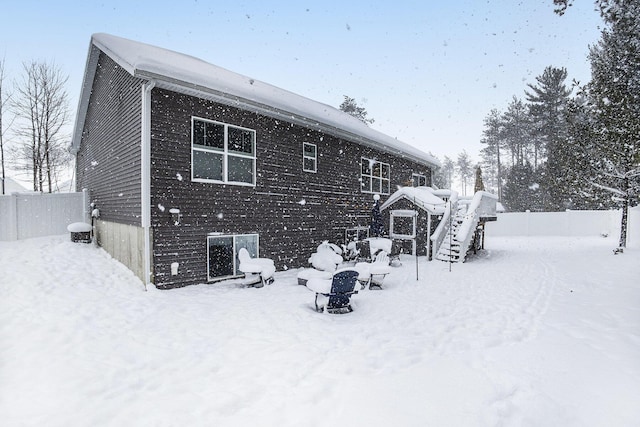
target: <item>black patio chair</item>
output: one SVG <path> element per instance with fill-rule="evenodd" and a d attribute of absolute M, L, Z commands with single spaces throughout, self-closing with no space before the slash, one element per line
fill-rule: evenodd
<path fill-rule="evenodd" d="M 350 299 L 353 294 L 357 293 L 356 286 L 359 273 L 357 271 L 349 269 L 344 269 L 333 274 L 329 290 L 325 280 L 319 279 L 310 279 L 307 283 L 307 287 L 316 293 L 315 300 L 315 305 L 316 311 L 320 312 L 324 309 L 330 313 L 341 313 L 352 312 L 353 310 L 350 304 Z"/>

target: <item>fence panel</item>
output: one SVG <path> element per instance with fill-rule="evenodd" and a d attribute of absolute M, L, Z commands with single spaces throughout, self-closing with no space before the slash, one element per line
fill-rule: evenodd
<path fill-rule="evenodd" d="M 74 222 L 88 221 L 88 191 L 74 193 L 54 193 L 50 194 L 34 193 L 16 193 L 5 196 L 0 196 L 0 241 L 27 239 L 28 238 L 67 233 L 67 225 Z"/>
<path fill-rule="evenodd" d="M 619 235 L 621 210 L 600 211 L 588 210 L 582 211 L 568 210 L 561 212 L 518 212 L 497 214 L 497 222 L 486 223 L 487 235 L 502 236 L 594 236 L 605 234 L 612 235 Z M 633 225 L 631 223 L 629 227 L 631 229 Z"/>

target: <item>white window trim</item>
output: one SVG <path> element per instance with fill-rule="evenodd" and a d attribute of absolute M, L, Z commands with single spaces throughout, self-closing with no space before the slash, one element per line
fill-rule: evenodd
<path fill-rule="evenodd" d="M 414 210 L 392 210 L 390 214 L 390 237 L 393 239 L 397 239 L 408 240 L 415 239 L 417 234 L 417 229 L 416 225 L 417 221 L 417 212 Z M 412 227 L 411 234 L 407 235 L 407 234 L 396 233 L 394 229 L 394 223 L 396 217 L 412 218 Z"/>
<path fill-rule="evenodd" d="M 368 226 L 354 226 L 356 227 L 351 227 L 346 229 L 345 232 L 345 244 L 351 243 L 350 242 L 349 235 L 355 233 L 356 236 L 358 236 L 362 230 L 363 231 L 366 232 L 366 238 L 369 238 L 369 233 L 370 227 Z"/>
<path fill-rule="evenodd" d="M 208 274 L 210 274 L 210 267 L 209 240 L 213 238 L 227 238 L 231 237 L 233 240 L 233 251 L 234 255 L 233 260 L 233 271 L 237 271 L 236 258 L 237 252 L 236 241 L 236 237 L 256 236 L 257 248 L 257 252 L 259 257 L 260 241 L 259 234 L 255 233 L 239 234 L 226 234 L 210 233 L 207 237 L 207 280 L 210 282 L 215 282 L 228 279 L 242 277 L 242 275 L 233 275 L 212 277 Z"/>
<path fill-rule="evenodd" d="M 191 181 L 196 182 L 222 184 L 230 185 L 255 187 L 257 174 L 257 139 L 256 130 L 226 123 L 207 119 L 195 116 L 192 116 L 191 125 Z M 214 149 L 203 148 L 194 146 L 194 123 L 196 120 L 223 126 L 224 128 L 224 147 L 222 151 Z M 194 162 L 193 155 L 194 151 L 206 152 L 220 154 L 223 156 L 222 169 L 223 180 L 218 180 L 199 178 L 194 178 L 194 170 L 193 166 Z M 253 155 L 237 153 L 228 153 L 228 128 L 230 127 L 253 132 Z M 228 180 L 228 157 L 239 157 L 253 160 L 252 183 L 233 181 Z"/>
<path fill-rule="evenodd" d="M 302 150 L 303 156 L 303 172 L 317 173 L 318 159 L 318 154 L 317 145 L 312 143 L 303 142 Z M 315 155 L 314 157 L 306 155 L 305 152 L 305 146 L 308 146 L 306 145 L 312 146 L 314 147 Z M 307 159 L 312 159 L 314 162 L 314 169 L 306 169 L 304 165 L 304 161 Z"/>
<path fill-rule="evenodd" d="M 371 194 L 382 194 L 386 195 L 390 194 L 391 182 L 391 168 L 389 163 L 382 162 L 374 159 L 364 158 L 366 157 L 361 157 L 360 172 L 359 171 L 361 181 L 363 176 L 366 176 L 370 178 L 374 175 L 363 175 L 362 172 L 362 162 L 365 161 L 371 164 L 378 163 L 382 165 L 387 165 L 389 172 L 389 178 L 375 177 L 380 179 L 382 181 L 389 181 L 389 191 L 375 191 L 371 189 L 367 191 L 362 189 L 362 182 L 361 185 L 361 192 Z M 371 171 L 373 171 L 373 167 L 371 167 Z"/>

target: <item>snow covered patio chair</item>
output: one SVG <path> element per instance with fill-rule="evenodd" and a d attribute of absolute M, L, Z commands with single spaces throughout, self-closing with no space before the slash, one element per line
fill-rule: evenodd
<path fill-rule="evenodd" d="M 392 268 L 390 265 L 389 256 L 385 251 L 379 251 L 376 255 L 374 260 L 370 263 L 362 262 L 364 263 L 358 263 L 353 267 L 359 274 L 359 280 L 362 285 L 362 289 L 368 285 L 370 289 L 382 289 L 382 284 L 386 275 L 390 273 Z"/>
<path fill-rule="evenodd" d="M 238 253 L 239 264 L 238 269 L 243 272 L 248 280 L 247 284 L 254 285 L 260 287 L 273 283 L 273 276 L 276 270 L 273 260 L 266 258 L 252 258 L 246 248 L 241 248 Z"/>
<path fill-rule="evenodd" d="M 342 250 L 336 245 L 325 241 L 318 246 L 316 252 L 311 255 L 308 261 L 315 269 L 323 271 L 334 272 L 343 261 L 342 254 Z"/>
<path fill-rule="evenodd" d="M 315 278 L 308 279 L 306 287 L 315 293 L 315 309 L 319 312 L 325 310 L 330 313 L 345 313 L 353 311 L 350 303 L 350 299 L 353 294 L 357 293 L 356 286 L 359 273 L 351 269 L 343 269 L 334 273 L 331 279 Z"/>

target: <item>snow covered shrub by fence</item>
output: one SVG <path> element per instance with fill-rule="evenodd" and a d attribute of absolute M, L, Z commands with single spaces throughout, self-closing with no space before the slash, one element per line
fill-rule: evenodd
<path fill-rule="evenodd" d="M 0 241 L 10 241 L 50 235 L 64 234 L 68 232 L 67 227 L 70 223 L 87 221 L 88 216 L 89 196 L 88 191 L 74 193 L 54 193 L 50 194 L 34 193 L 15 193 L 11 195 L 0 196 Z"/>
<path fill-rule="evenodd" d="M 617 210 L 604 211 L 588 210 L 582 211 L 569 210 L 562 212 L 518 212 L 498 214 L 498 221 L 487 223 L 486 228 L 488 236 L 595 236 L 604 234 L 618 236 L 620 231 L 621 211 Z M 628 229 L 628 239 L 630 243 L 640 244 L 640 209 L 636 208 L 630 210 Z"/>

